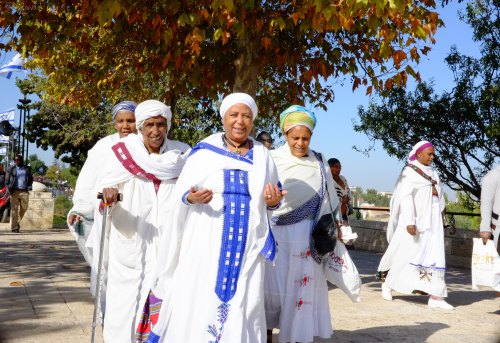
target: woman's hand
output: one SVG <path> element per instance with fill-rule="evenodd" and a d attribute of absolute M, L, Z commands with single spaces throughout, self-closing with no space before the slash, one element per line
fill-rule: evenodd
<path fill-rule="evenodd" d="M 280 191 L 278 185 L 273 185 L 269 183 L 265 185 L 265 186 L 263 194 L 267 207 L 273 208 L 277 206 L 280 202 L 283 197 L 287 194 L 287 191 L 285 190 Z"/>
<path fill-rule="evenodd" d="M 118 198 L 118 189 L 116 188 L 104 188 L 102 191 L 102 200 L 105 206 L 113 205 L 113 204 L 117 202 Z"/>
<path fill-rule="evenodd" d="M 482 238 L 484 246 L 485 244 L 486 246 L 487 241 L 490 239 L 491 235 L 491 233 L 487 231 L 481 231 L 480 233 L 480 237 Z"/>
<path fill-rule="evenodd" d="M 416 236 L 416 226 L 414 225 L 408 225 L 407 228 L 408 233 L 413 236 Z"/>
<path fill-rule="evenodd" d="M 211 190 L 207 189 L 198 190 L 193 185 L 190 189 L 189 193 L 187 194 L 186 199 L 189 203 L 194 204 L 205 204 L 209 203 L 212 199 L 213 197 L 213 193 Z"/>

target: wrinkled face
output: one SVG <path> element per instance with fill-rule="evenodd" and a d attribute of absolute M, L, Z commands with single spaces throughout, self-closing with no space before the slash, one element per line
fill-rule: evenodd
<path fill-rule="evenodd" d="M 289 130 L 285 135 L 286 140 L 289 146 L 291 152 L 293 156 L 299 157 L 303 157 L 307 154 L 312 134 L 310 130 L 305 126 L 296 126 Z"/>
<path fill-rule="evenodd" d="M 434 147 L 429 147 L 417 153 L 417 161 L 426 166 L 430 166 L 432 164 L 434 157 L 435 152 Z"/>
<path fill-rule="evenodd" d="M 340 163 L 335 163 L 334 165 L 330 167 L 332 174 L 335 177 L 339 177 L 342 168 Z"/>
<path fill-rule="evenodd" d="M 165 139 L 168 130 L 167 119 L 161 116 L 157 116 L 148 119 L 144 121 L 140 132 L 143 136 L 144 143 L 149 153 L 159 153 L 162 145 Z"/>
<path fill-rule="evenodd" d="M 121 138 L 128 136 L 131 133 L 137 133 L 135 121 L 135 116 L 133 112 L 124 110 L 117 113 L 115 117 L 115 128 Z"/>
<path fill-rule="evenodd" d="M 239 144 L 246 142 L 251 131 L 253 126 L 253 116 L 251 110 L 247 105 L 241 104 L 235 104 L 228 109 L 225 114 L 223 120 L 223 125 L 226 136 L 228 138 L 233 142 Z"/>

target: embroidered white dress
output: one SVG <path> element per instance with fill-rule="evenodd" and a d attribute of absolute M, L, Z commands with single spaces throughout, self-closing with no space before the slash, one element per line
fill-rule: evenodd
<path fill-rule="evenodd" d="M 321 155 L 322 168 L 318 158 L 311 150 L 306 157 L 298 158 L 291 155 L 288 145 L 286 145 L 270 153 L 276 164 L 283 188 L 289 192 L 284 198 L 282 206 L 273 213 L 273 222 L 272 231 L 277 243 L 277 252 L 274 263 L 267 263 L 265 279 L 265 300 L 267 329 L 280 328 L 278 342 L 313 342 L 315 336 L 330 338 L 332 334 L 332 326 L 328 300 L 328 285 L 322 270 L 322 265 L 315 262 L 311 255 L 310 240 L 312 227 L 321 215 L 331 211 L 329 201 L 333 210 L 337 209 L 339 203 L 331 174 L 323 167 L 328 164 Z M 326 195 L 330 194 L 330 201 Z M 326 192 L 326 185 L 329 193 Z"/>
<path fill-rule="evenodd" d="M 228 152 L 223 145 L 222 134 L 215 134 L 202 141 L 194 148 L 178 181 L 175 194 L 176 204 L 174 220 L 177 224 L 177 241 L 163 242 L 161 246 L 162 254 L 159 259 L 158 278 L 153 289 L 155 295 L 163 300 L 158 322 L 149 337 L 148 342 L 205 342 L 248 343 L 265 342 L 266 330 L 263 294 L 264 260 L 273 257 L 275 245 L 269 230 L 263 193 L 265 184 L 278 182 L 276 170 L 267 150 L 262 144 L 252 141 L 254 146 L 245 157 Z M 192 185 L 200 189 L 206 188 L 213 190 L 213 199 L 207 204 L 187 205 L 180 200 Z"/>
<path fill-rule="evenodd" d="M 106 307 L 104 316 L 103 335 L 105 342 L 134 342 L 135 331 L 142 312 L 142 307 L 151 287 L 158 254 L 158 247 L 161 236 L 169 234 L 168 220 L 171 216 L 172 195 L 176 180 L 184 163 L 180 153 L 187 151 L 189 147 L 184 143 L 166 140 L 159 155 L 149 155 L 141 140 L 141 136 L 129 135 L 114 146 L 115 153 L 109 155 L 109 160 L 103 173 L 103 180 L 98 187 L 117 187 L 119 192 L 123 194 L 123 199 L 112 208 L 110 218 L 111 223 L 109 233 L 106 270 L 107 274 L 105 298 Z M 174 156 L 170 169 L 168 163 L 158 164 L 154 161 L 170 155 Z M 92 240 L 97 243 L 102 228 L 94 226 L 93 233 L 96 237 Z M 154 166 L 165 169 L 161 176 L 158 171 L 152 170 Z M 128 147 L 128 155 L 119 155 Z M 144 164 L 151 161 L 151 165 Z"/>
<path fill-rule="evenodd" d="M 445 270 L 444 235 L 442 216 L 444 204 L 438 176 L 432 169 L 421 164 L 417 160 L 412 163 L 437 182 L 435 186 L 439 196 L 432 196 L 432 184 L 417 172 L 409 167 L 405 167 L 398 180 L 391 203 L 391 214 L 388 225 L 387 234 L 389 245 L 378 267 L 378 271 L 389 271 L 385 283 L 388 287 L 400 293 L 410 294 L 415 290 L 422 291 L 434 296 L 441 297 L 447 297 L 447 290 L 444 278 Z M 411 236 L 407 231 L 407 225 L 415 225 L 417 229 L 417 236 Z"/>
<path fill-rule="evenodd" d="M 99 173 L 102 171 L 104 158 L 110 150 L 112 145 L 119 141 L 119 134 L 116 133 L 103 138 L 96 143 L 93 148 L 89 150 L 87 158 L 78 176 L 73 197 L 73 207 L 68 213 L 68 217 L 75 212 L 81 217 L 81 221 L 71 225 L 68 224 L 68 228 L 77 242 L 78 246 L 88 265 L 91 266 L 93 257 L 92 253 L 92 249 L 86 246 L 87 240 L 93 225 L 93 219 L 97 195 L 96 188 L 99 178 Z"/>

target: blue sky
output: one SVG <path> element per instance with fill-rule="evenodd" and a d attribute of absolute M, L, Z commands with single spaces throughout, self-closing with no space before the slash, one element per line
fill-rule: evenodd
<path fill-rule="evenodd" d="M 342 164 L 342 173 L 347 179 L 350 186 L 358 186 L 364 189 L 373 188 L 382 191 L 392 191 L 396 179 L 404 163 L 394 158 L 389 157 L 382 148 L 380 144 L 375 144 L 375 149 L 368 157 L 352 149 L 354 145 L 363 148 L 369 146 L 370 142 L 363 134 L 353 132 L 353 120 L 357 120 L 357 107 L 362 106 L 367 107 L 369 99 L 365 94 L 366 89 L 362 87 L 352 93 L 350 82 L 346 82 L 344 87 L 336 86 L 336 98 L 334 102 L 328 105 L 328 112 L 316 111 L 318 123 L 313 136 L 311 146 L 314 150 L 322 152 L 327 158 L 334 157 L 338 158 Z M 479 56 L 479 45 L 472 40 L 472 30 L 469 26 L 458 19 L 458 10 L 465 8 L 465 3 L 458 4 L 455 0 L 443 8 L 438 5 L 438 11 L 446 26 L 438 31 L 435 37 L 436 41 L 428 55 L 423 57 L 418 67 L 422 80 L 428 81 L 434 79 L 436 93 L 453 88 L 453 80 L 451 71 L 444 65 L 444 60 L 452 45 L 456 45 L 460 52 L 475 56 Z M 8 80 L 0 76 L 0 111 L 15 107 L 22 96 L 15 84 L 15 76 Z M 36 148 L 34 144 L 30 144 L 29 150 L 30 154 L 35 153 L 49 165 L 54 161 L 53 151 L 45 151 Z M 14 53 L 0 55 L 0 65 L 7 63 L 13 57 Z M 16 109 L 15 127 L 17 126 L 19 113 Z M 409 82 L 408 89 L 414 89 L 414 83 Z M 448 192 L 451 198 L 455 197 L 452 192 Z M 19 72 L 17 76 L 24 77 Z"/>

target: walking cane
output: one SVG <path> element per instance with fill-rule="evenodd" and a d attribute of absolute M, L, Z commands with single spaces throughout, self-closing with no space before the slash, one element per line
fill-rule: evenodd
<path fill-rule="evenodd" d="M 98 311 L 100 307 L 100 297 L 101 287 L 102 279 L 101 281 L 103 263 L 104 251 L 108 214 L 109 205 L 105 202 L 102 204 L 104 205 L 103 218 L 101 233 L 100 246 L 98 264 L 98 270 L 95 289 L 95 297 L 93 317 L 91 343 L 95 343 L 96 337 L 97 319 Z M 103 200 L 103 194 L 98 192 L 97 198 Z M 122 194 L 118 193 L 117 201 L 122 201 Z"/>

